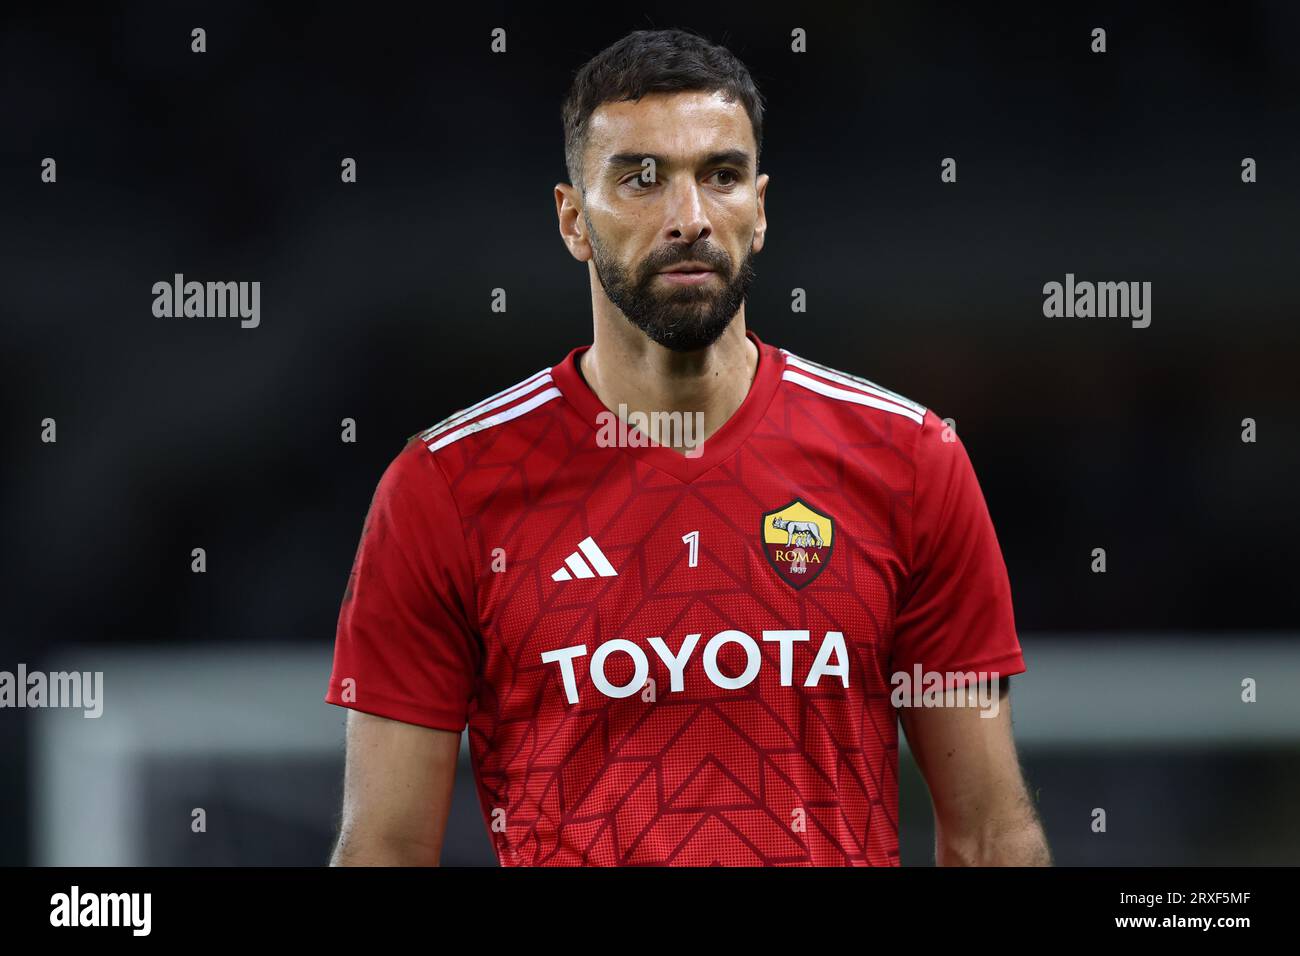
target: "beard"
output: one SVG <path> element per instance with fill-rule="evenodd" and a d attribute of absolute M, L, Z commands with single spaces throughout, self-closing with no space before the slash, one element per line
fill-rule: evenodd
<path fill-rule="evenodd" d="M 726 252 L 704 240 L 685 246 L 668 247 L 648 257 L 633 271 L 607 253 L 588 220 L 595 270 L 607 297 L 633 325 L 659 345 L 677 352 L 695 351 L 710 346 L 720 338 L 737 314 L 754 276 L 752 265 L 752 241 L 742 262 L 736 267 Z M 699 286 L 673 286 L 656 279 L 658 272 L 677 263 L 691 260 L 701 262 L 714 271 L 717 278 Z"/>

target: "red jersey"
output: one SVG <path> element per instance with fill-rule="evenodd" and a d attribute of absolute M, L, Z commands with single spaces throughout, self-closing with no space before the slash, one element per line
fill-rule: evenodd
<path fill-rule="evenodd" d="M 884 388 L 762 343 L 749 332 L 760 353 L 756 373 L 743 404 L 696 454 L 639 442 L 645 432 L 610 426 L 613 416 L 581 377 L 576 348 L 564 360 L 414 436 L 385 470 L 372 500 L 342 605 L 327 701 L 409 723 L 467 733 L 483 818 L 501 865 L 898 865 L 898 717 L 890 699 L 893 673 L 1024 672 L 1005 565 L 979 485 L 962 444 L 935 413 Z"/>

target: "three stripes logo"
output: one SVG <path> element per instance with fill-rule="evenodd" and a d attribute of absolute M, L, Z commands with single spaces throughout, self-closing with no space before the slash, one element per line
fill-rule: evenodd
<path fill-rule="evenodd" d="M 579 543 L 578 550 L 566 557 L 564 565 L 552 574 L 552 580 L 559 582 L 597 577 L 610 577 L 617 576 L 617 572 L 599 548 L 590 535 Z"/>

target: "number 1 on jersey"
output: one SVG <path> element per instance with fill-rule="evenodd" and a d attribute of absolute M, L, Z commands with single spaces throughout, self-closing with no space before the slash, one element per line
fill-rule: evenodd
<path fill-rule="evenodd" d="M 693 568 L 698 565 L 698 553 L 699 531 L 691 531 L 682 537 L 682 541 L 688 544 L 688 566 Z"/>

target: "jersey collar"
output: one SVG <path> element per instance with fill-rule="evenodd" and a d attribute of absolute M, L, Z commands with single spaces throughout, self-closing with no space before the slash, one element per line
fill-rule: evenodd
<path fill-rule="evenodd" d="M 760 341 L 751 329 L 745 333 L 758 349 L 758 362 L 753 381 L 741 405 L 716 432 L 705 441 L 698 457 L 691 457 L 671 448 L 651 445 L 622 447 L 619 451 L 629 454 L 685 483 L 691 482 L 727 459 L 743 444 L 766 412 L 781 380 L 785 357 L 781 351 Z M 567 401 L 591 428 L 593 441 L 600 428 L 599 415 L 611 413 L 588 385 L 578 369 L 578 359 L 591 345 L 576 347 L 551 370 L 553 382 Z"/>

